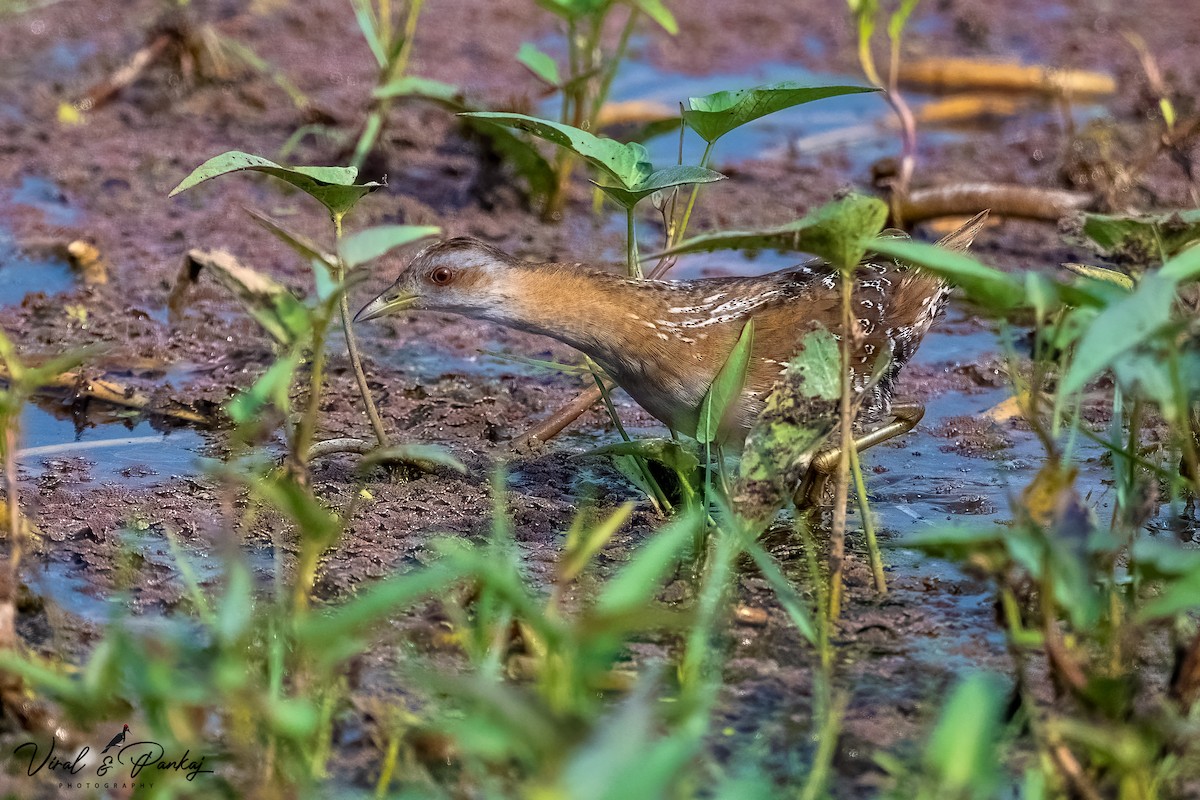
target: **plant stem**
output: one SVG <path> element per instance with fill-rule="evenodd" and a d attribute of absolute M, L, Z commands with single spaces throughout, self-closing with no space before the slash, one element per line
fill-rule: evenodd
<path fill-rule="evenodd" d="M 628 19 L 622 31 L 618 45 L 603 72 L 603 77 L 599 89 L 593 98 L 590 119 L 597 119 L 604 105 L 611 90 L 611 86 L 620 63 L 623 59 L 630 39 L 639 15 L 638 9 L 631 7 Z"/>
<path fill-rule="evenodd" d="M 627 223 L 627 246 L 626 250 L 627 260 L 627 272 L 630 277 L 641 279 L 643 276 L 641 269 L 639 260 L 635 227 L 634 207 L 630 206 L 626 209 Z"/>
<path fill-rule="evenodd" d="M 373 429 L 380 447 L 388 447 L 389 441 L 383 423 L 373 400 L 362 364 L 352 326 L 352 321 L 347 294 L 343 290 L 339 302 L 340 316 L 348 352 L 360 393 Z M 342 237 L 342 215 L 334 214 L 333 218 L 335 229 L 335 238 L 338 245 L 337 251 L 335 281 L 340 284 L 345 278 L 345 264 L 340 253 L 340 244 Z"/>
<path fill-rule="evenodd" d="M 425 0 L 410 0 L 408 11 L 403 32 L 404 41 L 389 74 L 389 81 L 398 77 L 406 71 L 413 47 L 418 20 Z"/>
<path fill-rule="evenodd" d="M 680 241 L 686 233 L 690 220 L 698 195 L 700 188 L 700 184 L 693 184 L 693 186 L 683 218 L 676 232 L 675 238 L 675 242 Z M 707 168 L 709 163 L 714 146 L 715 141 L 711 141 L 706 143 L 705 149 L 699 164 L 700 167 Z"/>
<path fill-rule="evenodd" d="M 377 25 L 380 30 L 380 34 L 379 38 L 386 43 L 390 42 L 392 33 L 391 8 L 391 0 L 378 0 Z"/>
<path fill-rule="evenodd" d="M 424 0 L 410 0 L 403 33 L 403 40 L 398 51 L 394 51 L 395 43 L 392 38 L 390 3 L 386 0 L 380 0 L 380 15 L 379 24 L 383 33 L 381 39 L 391 60 L 380 70 L 376 85 L 383 86 L 399 78 L 405 72 L 411 53 L 417 24 Z M 375 98 L 356 143 L 350 165 L 360 169 L 378 141 L 391 105 L 390 98 Z"/>
<path fill-rule="evenodd" d="M 395 770 L 399 754 L 400 742 L 400 733 L 394 730 L 389 737 L 379 778 L 376 784 L 374 797 L 380 799 L 387 797 Z"/>
<path fill-rule="evenodd" d="M 825 581 L 821 573 L 819 561 L 817 557 L 818 546 L 807 519 L 799 514 L 795 522 L 804 547 L 806 563 L 815 596 L 815 604 L 817 613 L 813 616 L 817 631 L 817 643 L 821 673 L 827 677 L 832 673 L 833 655 L 829 633 L 830 623 L 826 612 L 828 592 Z"/>
<path fill-rule="evenodd" d="M 851 377 L 850 362 L 854 320 L 852 316 L 851 297 L 853 282 L 852 269 L 845 267 L 841 268 L 842 283 L 841 382 L 840 424 L 841 430 L 841 451 L 839 460 L 830 538 L 829 563 L 829 578 L 830 588 L 828 614 L 832 623 L 840 616 L 843 590 L 843 575 L 849 482 L 850 453 L 854 446 L 851 424 Z"/>
<path fill-rule="evenodd" d="M 901 212 L 901 205 L 908 194 L 915 167 L 917 147 L 916 121 L 911 109 L 898 89 L 898 78 L 900 63 L 900 40 L 897 36 L 892 39 L 890 56 L 888 89 L 884 96 L 900 121 L 902 136 L 902 153 L 899 173 L 892 187 L 891 209 L 893 217 L 893 224 L 903 226 L 904 222 Z"/>
<path fill-rule="evenodd" d="M 867 541 L 869 563 L 872 573 L 876 591 L 881 594 L 887 594 L 886 578 L 875 531 L 859 457 L 857 450 L 853 445 L 849 448 L 850 462 L 850 468 L 853 476 L 864 533 Z"/>
<path fill-rule="evenodd" d="M 308 456 L 315 434 L 323 385 L 326 360 L 326 344 L 327 320 L 321 320 L 314 329 L 312 342 L 313 358 L 309 381 L 309 393 L 306 406 L 295 432 L 292 448 L 291 460 L 303 470 L 307 470 Z"/>
<path fill-rule="evenodd" d="M 18 433 L 17 428 L 17 414 L 2 419 L 4 426 L 3 472 L 5 476 L 7 523 L 10 546 L 4 577 L 0 577 L 0 650 L 15 650 L 19 644 L 16 629 L 16 605 L 19 583 L 19 565 L 22 557 L 25 536 L 21 522 L 17 458 Z M 0 690 L 5 694 L 25 688 L 22 679 L 14 675 L 0 676 Z M 18 402 L 13 405 L 19 409 L 23 406 L 23 402 Z"/>
<path fill-rule="evenodd" d="M 656 504 L 663 513 L 669 513 L 674 509 L 672 505 L 650 470 L 646 460 L 639 456 L 632 456 L 653 495 L 650 499 Z M 604 380 L 594 369 L 591 373 L 600 393 L 607 411 L 623 441 L 628 442 L 632 441 L 623 426 Z"/>
<path fill-rule="evenodd" d="M 818 800 L 824 796 L 833 759 L 837 751 L 837 745 L 849 699 L 843 691 L 826 702 L 818 734 L 818 748 L 814 755 L 808 776 L 800 794 L 800 800 Z M 828 687 L 824 692 L 829 693 Z"/>

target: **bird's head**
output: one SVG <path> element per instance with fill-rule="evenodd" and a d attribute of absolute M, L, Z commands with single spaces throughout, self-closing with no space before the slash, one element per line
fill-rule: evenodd
<path fill-rule="evenodd" d="M 519 260 L 479 240 L 467 237 L 460 237 L 436 243 L 423 250 L 405 267 L 392 285 L 358 312 L 354 321 L 364 321 L 409 310 L 446 311 L 506 323 L 514 300 L 519 296 Z"/>
<path fill-rule="evenodd" d="M 127 724 L 123 724 L 123 732 L 127 732 L 130 730 L 130 726 Z"/>

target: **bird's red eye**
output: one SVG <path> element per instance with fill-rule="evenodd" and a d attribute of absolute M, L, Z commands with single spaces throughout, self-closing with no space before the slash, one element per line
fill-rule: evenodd
<path fill-rule="evenodd" d="M 453 280 L 453 272 L 450 268 L 442 266 L 435 269 L 430 273 L 429 277 L 432 282 L 437 285 L 447 285 Z"/>

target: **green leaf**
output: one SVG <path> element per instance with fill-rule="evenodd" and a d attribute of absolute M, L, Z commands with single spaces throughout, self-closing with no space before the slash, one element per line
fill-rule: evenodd
<path fill-rule="evenodd" d="M 1163 277 L 1177 284 L 1189 282 L 1200 277 L 1200 246 L 1190 247 L 1164 263 L 1158 274 Z"/>
<path fill-rule="evenodd" d="M 787 475 L 794 465 L 806 465 L 821 447 L 834 427 L 841 389 L 840 382 L 841 359 L 837 341 L 827 329 L 819 329 L 804 335 L 799 351 L 788 364 L 767 400 L 765 407 L 749 433 L 739 470 L 740 476 L 753 481 L 775 481 Z"/>
<path fill-rule="evenodd" d="M 382 464 L 391 462 L 413 464 L 424 467 L 444 467 L 460 474 L 468 474 L 467 468 L 445 448 L 435 445 L 407 444 L 375 449 L 363 457 L 358 466 L 359 471 L 366 471 Z"/>
<path fill-rule="evenodd" d="M 800 633 L 810 644 L 817 645 L 818 640 L 816 627 L 802 597 L 785 575 L 774 557 L 755 541 L 750 540 L 745 543 L 746 551 L 750 554 L 763 577 L 771 587 L 779 601 Z"/>
<path fill-rule="evenodd" d="M 620 187 L 632 190 L 654 172 L 644 147 L 636 144 L 624 144 L 613 139 L 601 138 L 579 128 L 522 114 L 499 112 L 468 112 L 460 116 L 511 127 L 526 131 L 569 150 L 595 166 L 615 180 Z"/>
<path fill-rule="evenodd" d="M 630 562 L 605 584 L 597 600 L 595 608 L 600 613 L 615 615 L 643 608 L 657 593 L 663 579 L 676 564 L 685 545 L 692 541 L 693 536 L 706 521 L 705 513 L 697 509 L 681 515 L 664 528 L 656 532 L 636 552 Z"/>
<path fill-rule="evenodd" d="M 310 310 L 285 287 L 266 275 L 242 264 L 228 252 L 191 250 L 187 255 L 192 267 L 191 280 L 198 276 L 201 268 L 206 269 L 217 281 L 234 295 L 243 307 L 268 334 L 281 344 L 291 346 L 308 338 L 311 328 Z"/>
<path fill-rule="evenodd" d="M 692 237 L 663 252 L 659 256 L 732 249 L 774 249 L 806 252 L 823 257 L 838 268 L 844 264 L 857 265 L 868 247 L 859 240 L 875 236 L 882 229 L 887 213 L 886 205 L 880 200 L 860 195 L 851 195 L 826 205 L 798 220 L 784 225 L 756 230 L 724 231 Z"/>
<path fill-rule="evenodd" d="M 700 465 L 700 461 L 695 452 L 685 447 L 683 443 L 672 439 L 660 438 L 642 438 L 626 442 L 625 441 L 606 444 L 588 451 L 588 455 L 624 455 L 635 456 L 656 461 L 671 469 L 690 480 Z"/>
<path fill-rule="evenodd" d="M 288 230 L 277 221 L 265 214 L 253 209 L 246 209 L 247 213 L 257 222 L 300 255 L 307 260 L 319 260 L 333 266 L 336 261 L 317 244 L 302 234 Z"/>
<path fill-rule="evenodd" d="M 678 24 L 673 14 L 665 6 L 661 0 L 625 0 L 633 7 L 645 14 L 672 36 L 677 35 L 678 31 Z"/>
<path fill-rule="evenodd" d="M 579 128 L 521 114 L 493 112 L 470 112 L 459 115 L 468 119 L 513 127 L 530 133 L 567 149 L 599 169 L 608 178 L 596 184 L 619 204 L 628 209 L 653 192 L 679 185 L 711 182 L 724 179 L 720 174 L 700 167 L 674 167 L 655 171 L 644 146 L 639 143 L 623 143 L 613 139 L 601 138 Z"/>
<path fill-rule="evenodd" d="M 583 570 L 595 555 L 628 520 L 634 509 L 634 503 L 625 503 L 603 521 L 569 538 L 570 544 L 559 563 L 558 580 L 563 583 L 568 583 L 574 580 Z"/>
<path fill-rule="evenodd" d="M 378 34 L 374 13 L 369 0 L 352 0 L 353 9 L 357 23 L 366 41 L 380 68 L 386 67 L 388 62 L 387 54 Z"/>
<path fill-rule="evenodd" d="M 521 45 L 516 57 L 517 60 L 539 79 L 551 86 L 557 87 L 561 82 L 558 66 L 552 57 L 528 41 Z"/>
<path fill-rule="evenodd" d="M 683 111 L 684 120 L 706 142 L 712 143 L 727 133 L 754 120 L 787 108 L 831 97 L 881 91 L 873 87 L 849 86 L 804 86 L 790 81 L 753 88 L 719 92 L 689 99 L 689 108 Z"/>
<path fill-rule="evenodd" d="M 753 346 L 754 330 L 754 321 L 752 317 L 746 323 L 738 339 L 706 393 L 700 409 L 695 438 L 702 444 L 717 441 L 728 413 L 734 408 L 744 386 L 748 366 Z"/>
<path fill-rule="evenodd" d="M 1178 543 L 1157 539 L 1138 538 L 1132 544 L 1129 554 L 1130 562 L 1142 577 L 1157 580 L 1172 580 L 1194 572 L 1200 574 L 1200 550 L 1180 546 Z"/>
<path fill-rule="evenodd" d="M 1005 692 L 1004 685 L 996 675 L 978 673 L 968 677 L 955 687 L 925 750 L 924 759 L 927 771 L 934 779 L 935 787 L 929 797 L 990 798 L 997 784 L 999 759 L 996 750 L 1001 729 Z"/>
<path fill-rule="evenodd" d="M 1082 232 L 1097 245 L 1104 254 L 1116 261 L 1144 267 L 1175 256 L 1188 246 L 1200 240 L 1200 209 L 1144 215 L 1119 215 L 1085 214 Z"/>
<path fill-rule="evenodd" d="M 1170 311 L 1175 298 L 1175 283 L 1160 273 L 1146 275 L 1133 293 L 1105 308 L 1087 328 L 1077 348 L 1070 367 L 1060 385 L 1060 390 L 1065 396 L 1078 391 L 1088 382 L 1110 366 L 1121 355 L 1149 339 L 1170 321 Z"/>
<path fill-rule="evenodd" d="M 173 196 L 211 178 L 234 172 L 249 170 L 269 174 L 298 188 L 323 204 L 333 216 L 345 214 L 364 196 L 383 185 L 375 182 L 356 184 L 358 172 L 355 167 L 330 167 L 312 166 L 288 168 L 262 157 L 238 151 L 229 151 L 210 159 L 196 169 L 169 193 Z"/>
<path fill-rule="evenodd" d="M 1195 569 L 1189 573 L 1168 583 L 1156 598 L 1144 604 L 1138 613 L 1138 618 L 1143 621 L 1168 618 L 1200 607 L 1200 569 Z"/>
<path fill-rule="evenodd" d="M 698 166 L 674 166 L 658 170 L 652 173 L 634 188 L 618 187 L 601 183 L 595 183 L 598 187 L 620 205 L 627 209 L 631 208 L 643 199 L 657 191 L 683 185 L 712 183 L 726 178 L 719 173 Z"/>
<path fill-rule="evenodd" d="M 548 11 L 568 20 L 577 20 L 583 17 L 597 13 L 608 4 L 611 0 L 536 0 L 537 4 Z"/>
<path fill-rule="evenodd" d="M 449 106 L 455 111 L 464 108 L 462 90 L 455 85 L 431 79 L 414 76 L 405 76 L 374 88 L 373 97 L 380 98 L 411 97 L 427 100 Z"/>
<path fill-rule="evenodd" d="M 227 568 L 225 593 L 217 609 L 215 624 L 215 631 L 221 641 L 231 645 L 241 640 L 252 620 L 254 608 L 252 592 L 252 577 L 246 564 L 239 560 L 233 560 Z"/>
<path fill-rule="evenodd" d="M 301 361 L 300 352 L 294 351 L 286 357 L 276 360 L 272 365 L 252 386 L 249 390 L 239 393 L 227 406 L 226 410 L 232 420 L 238 425 L 243 425 L 259 417 L 264 407 L 271 406 L 285 413 L 289 407 L 289 395 L 294 373 Z"/>
<path fill-rule="evenodd" d="M 658 676 L 652 671 L 641 676 L 634 692 L 590 728 L 590 736 L 571 751 L 572 755 L 563 768 L 557 791 L 543 796 L 569 798 L 573 800 L 622 800 L 626 798 L 658 798 L 670 796 L 671 783 L 689 766 L 701 744 L 699 737 L 689 732 L 665 736 L 661 734 L 662 723 L 657 712 L 662 702 L 653 695 Z"/>
<path fill-rule="evenodd" d="M 393 249 L 422 239 L 440 234 L 441 229 L 436 226 L 391 225 L 381 225 L 358 231 L 343 238 L 340 245 L 340 254 L 347 268 L 351 269 L 365 263 L 381 257 Z"/>
<path fill-rule="evenodd" d="M 352 655 L 356 650 L 357 643 L 350 641 L 351 637 L 359 635 L 368 628 L 395 616 L 426 597 L 441 590 L 462 576 L 462 571 L 446 564 L 439 563 L 421 570 L 381 581 L 332 611 L 300 619 L 296 631 L 297 639 L 315 652 L 327 663 Z"/>
<path fill-rule="evenodd" d="M 1129 274 L 1115 270 L 1089 265 L 1077 263 L 1063 263 L 1063 267 L 1072 272 L 1090 279 L 1114 284 L 1125 290 L 1130 291 L 1134 288 L 1134 280 Z"/>
<path fill-rule="evenodd" d="M 871 250 L 918 266 L 960 287 L 973 301 L 995 313 L 1002 313 L 1013 309 L 1025 303 L 1024 290 L 1021 282 L 1012 276 L 983 264 L 968 256 L 932 245 L 896 239 L 878 239 L 869 245 Z"/>

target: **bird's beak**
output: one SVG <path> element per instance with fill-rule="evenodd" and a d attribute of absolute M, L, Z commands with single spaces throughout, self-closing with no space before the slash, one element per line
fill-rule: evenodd
<path fill-rule="evenodd" d="M 400 290 L 389 289 L 362 308 L 354 317 L 354 322 L 362 322 L 411 308 L 416 302 L 417 298 L 414 294 Z"/>

